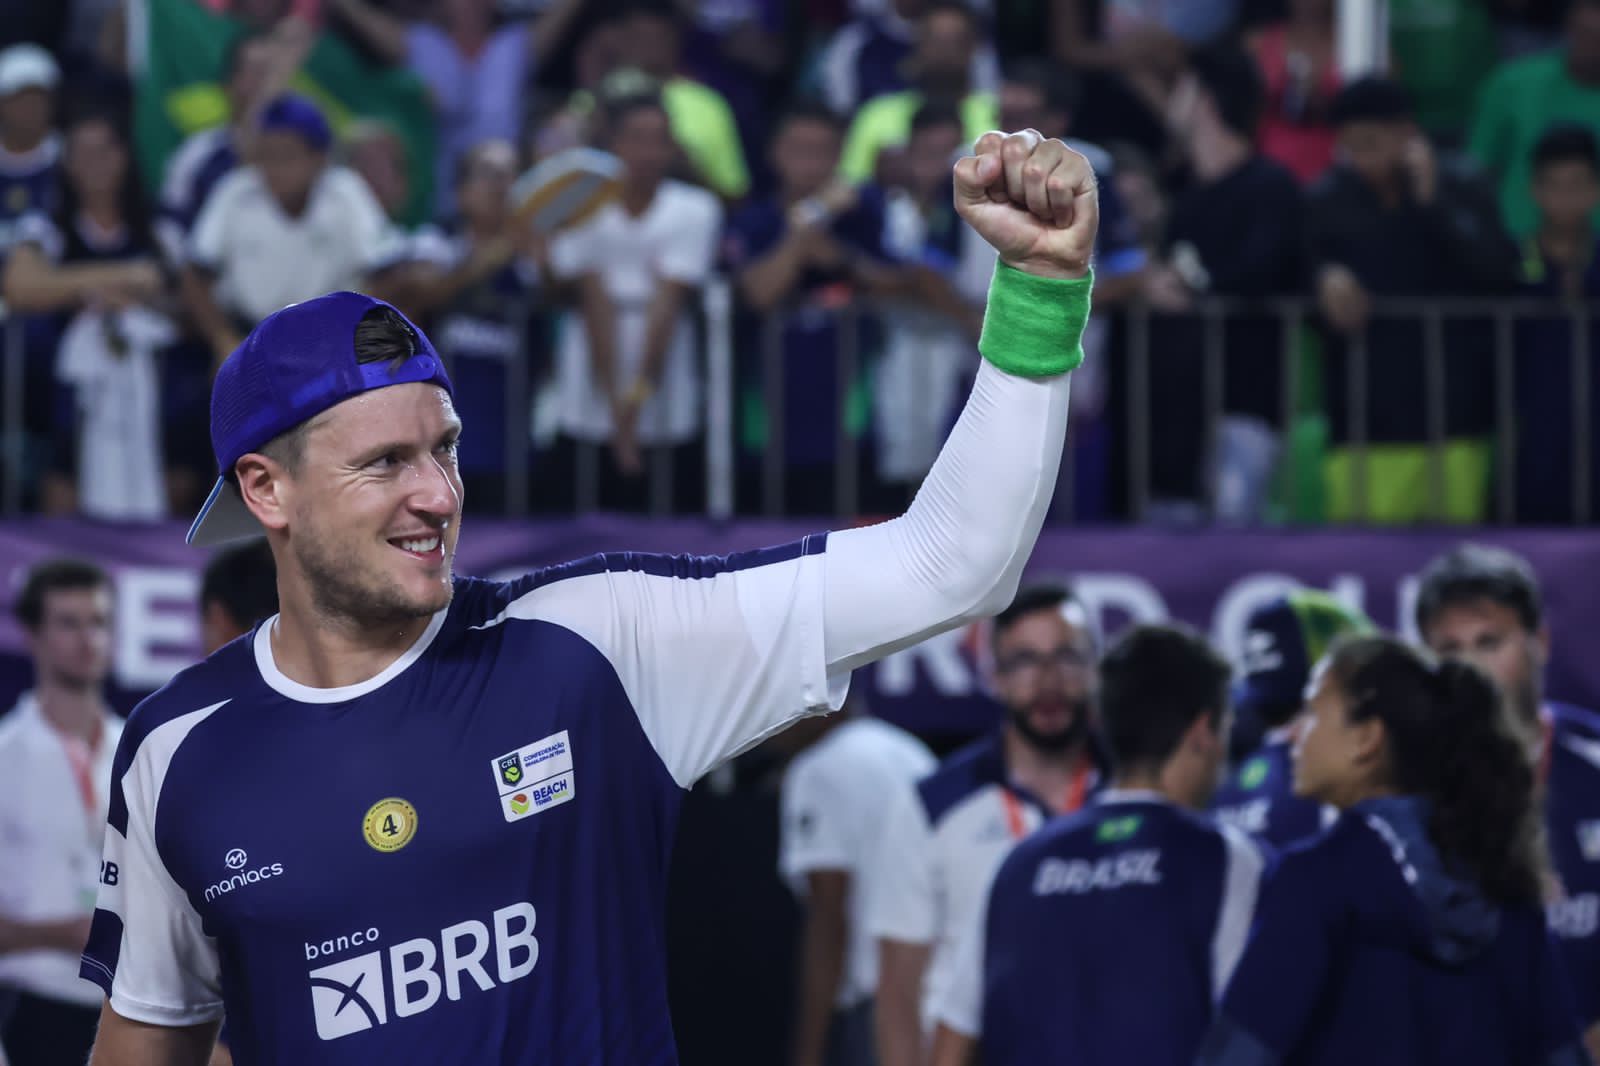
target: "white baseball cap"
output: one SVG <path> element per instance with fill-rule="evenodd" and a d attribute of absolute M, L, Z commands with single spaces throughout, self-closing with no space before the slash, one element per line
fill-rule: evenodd
<path fill-rule="evenodd" d="M 47 50 L 35 44 L 17 44 L 0 51 L 0 97 L 32 88 L 52 90 L 59 84 L 60 70 L 55 60 Z"/>

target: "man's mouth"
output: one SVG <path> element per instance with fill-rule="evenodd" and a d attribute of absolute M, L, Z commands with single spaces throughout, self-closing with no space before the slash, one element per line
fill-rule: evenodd
<path fill-rule="evenodd" d="M 428 536 L 393 538 L 388 542 L 405 552 L 416 557 L 426 559 L 434 558 L 441 554 L 442 537 L 436 533 Z"/>

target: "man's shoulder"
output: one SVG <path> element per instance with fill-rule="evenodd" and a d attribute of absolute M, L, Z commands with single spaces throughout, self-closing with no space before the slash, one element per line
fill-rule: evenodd
<path fill-rule="evenodd" d="M 915 779 L 931 771 L 937 765 L 927 747 L 912 734 L 878 718 L 860 716 L 842 724 L 817 743 L 795 758 L 796 763 L 806 763 L 828 776 L 861 774 L 883 777 L 892 775 L 895 767 L 911 768 L 910 778 Z"/>
<path fill-rule="evenodd" d="M 505 581 L 463 576 L 456 579 L 450 617 L 461 627 L 484 628 L 513 617 L 534 616 L 543 603 L 573 603 L 601 613 L 613 609 L 610 604 L 589 594 L 586 585 L 608 576 L 633 575 L 683 581 L 709 580 L 744 571 L 756 570 L 821 554 L 825 550 L 828 534 L 819 532 L 781 545 L 723 555 L 661 554 L 623 551 L 600 553 L 530 571 Z"/>
<path fill-rule="evenodd" d="M 331 205 L 339 208 L 364 207 L 377 204 L 370 187 L 358 173 L 349 167 L 335 164 L 327 167 L 319 178 L 313 195 L 326 199 Z"/>
<path fill-rule="evenodd" d="M 268 195 L 267 188 L 261 173 L 257 167 L 251 165 L 236 167 L 219 180 L 212 192 L 210 200 L 219 200 L 225 197 L 260 197 Z"/>
<path fill-rule="evenodd" d="M 1586 739 L 1600 740 L 1600 715 L 1589 709 L 1570 704 L 1547 700 L 1546 707 L 1551 717 L 1553 733 L 1558 738 L 1575 735 Z"/>
<path fill-rule="evenodd" d="M 15 757 L 20 757 L 30 746 L 29 738 L 34 735 L 37 725 L 37 711 L 32 703 L 32 694 L 24 694 L 16 706 L 0 715 L 0 761 L 9 761 Z"/>
<path fill-rule="evenodd" d="M 142 746 L 160 729 L 188 716 L 210 711 L 248 694 L 259 678 L 254 658 L 253 634 L 248 634 L 228 644 L 205 659 L 184 669 L 137 705 L 124 726 L 118 755 L 119 775 L 133 762 Z"/>
<path fill-rule="evenodd" d="M 659 204 L 666 218 L 679 227 L 692 227 L 719 223 L 722 211 L 721 204 L 716 195 L 705 188 L 675 179 L 663 180 L 658 193 Z"/>
<path fill-rule="evenodd" d="M 192 180 L 207 163 L 217 156 L 233 152 L 232 134 L 227 126 L 218 126 L 196 132 L 185 139 L 174 153 L 168 164 L 168 174 Z"/>
<path fill-rule="evenodd" d="M 1017 843 L 1011 854 L 1023 865 L 1048 858 L 1069 859 L 1095 859 L 1135 851 L 1159 849 L 1164 853 L 1207 856 L 1215 860 L 1227 853 L 1229 832 L 1203 815 L 1163 802 L 1117 802 L 1091 805 L 1079 811 L 1050 820 L 1037 831 Z"/>
<path fill-rule="evenodd" d="M 1591 782 L 1582 786 L 1585 791 L 1600 786 L 1600 716 L 1591 711 L 1571 705 L 1546 703 L 1550 715 L 1552 748 L 1550 770 L 1553 790 L 1565 792 L 1569 784 L 1575 781 Z"/>
<path fill-rule="evenodd" d="M 930 774 L 918 783 L 917 791 L 931 827 L 936 826 L 956 807 L 975 794 L 988 787 L 1003 785 L 1005 778 L 1004 762 L 998 737 L 990 736 L 977 740 L 949 756 Z"/>

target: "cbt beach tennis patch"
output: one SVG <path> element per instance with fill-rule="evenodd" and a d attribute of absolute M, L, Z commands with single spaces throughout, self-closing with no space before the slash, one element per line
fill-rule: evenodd
<path fill-rule="evenodd" d="M 499 756 L 491 761 L 491 768 L 504 816 L 508 822 L 513 822 L 574 799 L 573 761 L 567 731 L 563 731 Z"/>

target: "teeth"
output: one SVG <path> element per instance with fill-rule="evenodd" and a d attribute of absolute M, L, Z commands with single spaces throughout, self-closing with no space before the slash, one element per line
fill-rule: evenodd
<path fill-rule="evenodd" d="M 431 553 L 439 546 L 440 540 L 438 536 L 422 539 L 402 540 L 398 542 L 400 547 L 406 550 L 421 554 Z"/>

